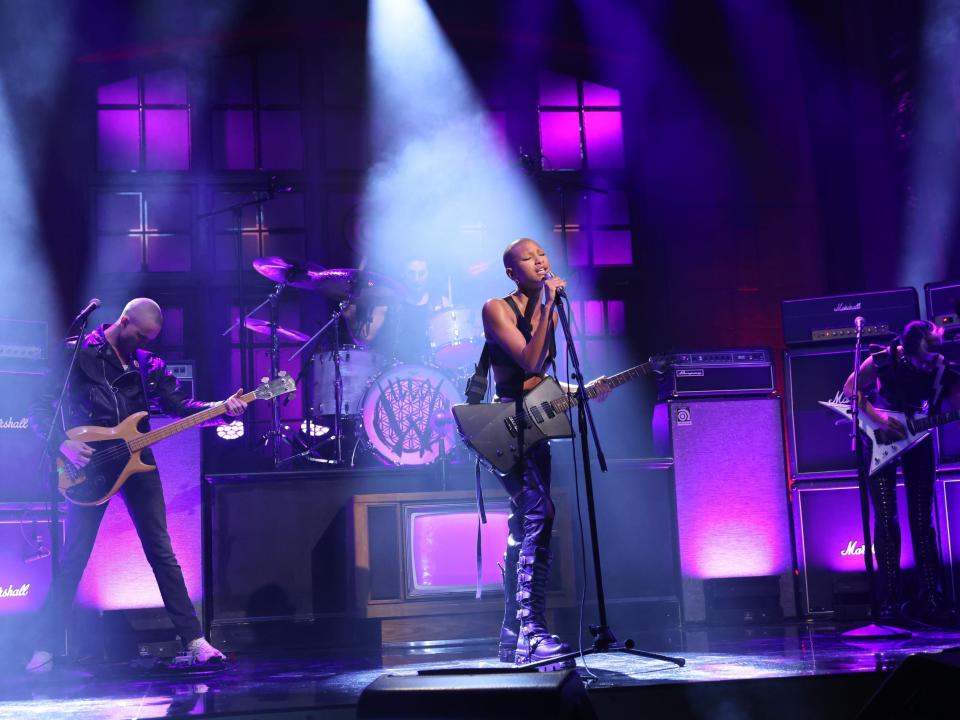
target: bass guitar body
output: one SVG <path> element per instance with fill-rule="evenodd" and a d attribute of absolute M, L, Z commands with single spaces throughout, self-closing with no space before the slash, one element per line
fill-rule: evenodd
<path fill-rule="evenodd" d="M 129 443 L 142 435 L 138 429 L 138 424 L 147 416 L 147 412 L 137 412 L 114 427 L 86 426 L 74 427 L 67 432 L 68 439 L 83 442 L 94 448 L 94 452 L 87 465 L 79 469 L 61 457 L 56 460 L 59 490 L 72 503 L 85 506 L 94 506 L 103 504 L 116 494 L 131 475 L 156 470 L 155 466 L 143 462 L 140 456 L 142 451 L 131 451 Z"/>

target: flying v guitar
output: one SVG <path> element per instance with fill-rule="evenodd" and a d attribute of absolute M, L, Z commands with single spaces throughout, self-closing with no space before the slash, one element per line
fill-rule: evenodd
<path fill-rule="evenodd" d="M 138 432 L 138 423 L 147 416 L 147 412 L 134 413 L 114 427 L 80 426 L 67 430 L 67 438 L 91 445 L 95 450 L 87 465 L 80 469 L 60 456 L 56 462 L 60 492 L 71 502 L 83 506 L 101 505 L 117 493 L 131 475 L 154 470 L 155 466 L 142 461 L 140 455 L 143 450 L 159 441 L 226 413 L 225 403 L 218 404 L 158 429 L 145 433 Z M 254 390 L 241 396 L 242 401 L 267 400 L 295 391 L 295 383 L 292 377 L 282 374 L 277 378 L 263 383 Z"/>
<path fill-rule="evenodd" d="M 903 426 L 905 437 L 898 439 L 893 439 L 887 435 L 885 429 L 865 413 L 860 413 L 859 424 L 861 429 L 871 442 L 871 456 L 868 474 L 873 474 L 882 468 L 898 459 L 901 455 L 929 436 L 933 428 L 955 421 L 960 419 L 960 410 L 929 416 L 917 415 L 912 417 L 901 412 L 882 410 L 885 414 L 897 420 Z M 852 411 L 849 403 L 826 401 L 819 401 L 820 404 L 836 412 L 852 422 Z"/>

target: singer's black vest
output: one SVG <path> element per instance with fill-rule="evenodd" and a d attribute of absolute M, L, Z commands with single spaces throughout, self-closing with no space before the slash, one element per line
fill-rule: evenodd
<path fill-rule="evenodd" d="M 493 367 L 509 370 L 507 377 L 496 384 L 497 397 L 515 399 L 522 395 L 524 382 L 531 378 L 540 376 L 541 373 L 533 373 L 524 371 L 505 350 L 495 343 L 488 343 L 490 350 L 490 362 Z M 528 343 L 532 336 L 532 329 L 529 323 L 520 311 L 512 296 L 503 298 L 514 312 L 518 328 Z M 549 336 L 549 350 L 543 367 L 552 363 L 556 354 L 556 347 L 555 338 L 552 327 Z"/>

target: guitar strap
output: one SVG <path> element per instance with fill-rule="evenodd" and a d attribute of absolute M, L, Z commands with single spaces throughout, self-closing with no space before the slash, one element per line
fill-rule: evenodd
<path fill-rule="evenodd" d="M 485 343 L 478 362 L 475 366 L 475 373 L 468 381 L 465 391 L 467 404 L 479 404 L 487 394 L 488 386 L 488 377 L 490 366 L 490 343 Z M 487 523 L 481 484 L 481 464 L 478 457 L 475 462 L 475 484 L 478 518 L 476 542 L 476 590 L 475 597 L 479 600 L 482 596 L 482 525 Z"/>
<path fill-rule="evenodd" d="M 940 354 L 937 364 L 937 369 L 933 385 L 933 389 L 934 393 L 929 408 L 929 412 L 932 413 L 938 411 L 943 389 L 943 376 L 946 369 L 946 364 L 944 356 Z"/>

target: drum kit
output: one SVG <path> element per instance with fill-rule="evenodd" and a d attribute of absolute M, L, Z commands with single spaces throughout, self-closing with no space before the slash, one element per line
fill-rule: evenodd
<path fill-rule="evenodd" d="M 245 328 L 271 337 L 271 371 L 278 371 L 280 342 L 301 344 L 291 358 L 307 357 L 301 376 L 309 378 L 312 394 L 312 406 L 304 424 L 313 430 L 302 443 L 300 452 L 281 460 L 278 442 L 284 438 L 277 404 L 273 409 L 272 428 L 264 437 L 273 440 L 275 465 L 301 458 L 318 463 L 354 465 L 364 454 L 388 465 L 425 465 L 445 461 L 462 449 L 457 442 L 451 407 L 465 399 L 461 391 L 483 347 L 483 333 L 477 315 L 466 308 L 446 307 L 433 311 L 423 329 L 428 356 L 401 360 L 388 350 L 353 342 L 341 342 L 341 320 L 351 307 L 393 306 L 405 302 L 405 285 L 379 273 L 358 269 L 325 269 L 311 262 L 280 257 L 256 258 L 253 269 L 276 284 L 272 293 L 248 315 L 270 305 L 270 321 L 245 317 Z M 279 324 L 279 296 L 288 287 L 322 293 L 335 308 L 323 326 L 311 336 Z"/>

